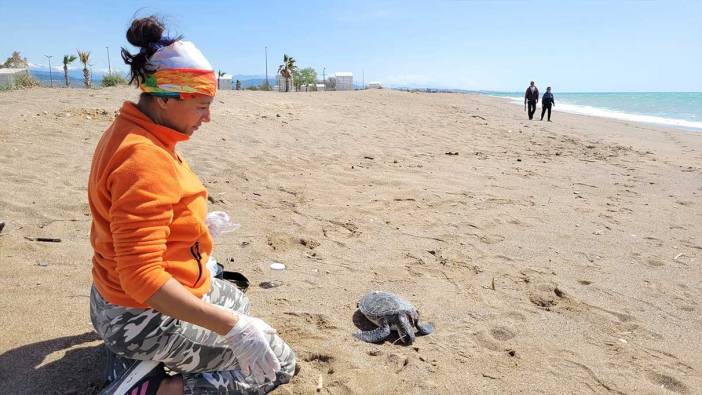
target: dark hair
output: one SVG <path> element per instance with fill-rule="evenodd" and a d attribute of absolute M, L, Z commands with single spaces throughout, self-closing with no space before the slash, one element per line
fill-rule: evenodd
<path fill-rule="evenodd" d="M 136 47 L 140 48 L 139 52 L 133 55 L 128 50 L 123 47 L 121 50 L 121 55 L 125 63 L 130 66 L 130 83 L 136 81 L 137 84 L 143 83 L 146 78 L 146 74 L 151 71 L 146 68 L 150 57 L 161 47 L 167 46 L 180 39 L 180 36 L 174 38 L 162 37 L 165 27 L 164 23 L 157 17 L 152 15 L 144 18 L 134 19 L 126 33 L 126 37 L 129 43 Z"/>

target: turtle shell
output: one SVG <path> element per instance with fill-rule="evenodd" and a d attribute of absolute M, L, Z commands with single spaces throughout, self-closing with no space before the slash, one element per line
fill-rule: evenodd
<path fill-rule="evenodd" d="M 358 306 L 361 313 L 371 320 L 377 319 L 398 314 L 413 312 L 416 308 L 411 304 L 393 293 L 381 291 L 374 291 L 365 295 L 359 302 Z"/>

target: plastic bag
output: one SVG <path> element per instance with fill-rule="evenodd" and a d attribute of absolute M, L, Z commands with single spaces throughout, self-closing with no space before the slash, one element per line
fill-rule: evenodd
<path fill-rule="evenodd" d="M 228 233 L 233 231 L 239 229 L 240 224 L 232 223 L 230 218 L 228 214 L 224 212 L 220 211 L 214 211 L 209 213 L 206 219 L 206 223 L 211 236 L 215 238 L 224 233 Z"/>

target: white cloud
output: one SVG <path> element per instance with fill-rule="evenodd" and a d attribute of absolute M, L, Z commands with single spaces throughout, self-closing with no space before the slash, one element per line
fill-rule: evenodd
<path fill-rule="evenodd" d="M 30 69 L 34 69 L 46 71 L 49 69 L 48 64 L 28 62 L 29 67 Z M 56 65 L 52 63 L 52 68 L 51 66 L 52 71 L 59 71 L 63 72 L 63 64 Z M 74 64 L 69 65 L 68 70 L 77 70 L 82 69 L 82 66 L 78 65 Z"/>
<path fill-rule="evenodd" d="M 126 71 L 114 68 L 110 69 L 107 67 L 93 67 L 92 70 L 93 72 L 106 73 L 111 72 L 109 71 L 123 73 Z"/>
<path fill-rule="evenodd" d="M 48 71 L 48 64 L 40 63 L 36 63 L 28 62 L 30 70 L 31 69 L 43 71 Z M 94 65 L 88 68 L 94 73 L 102 74 L 106 74 L 111 70 L 107 67 L 97 67 Z M 73 71 L 82 70 L 83 66 L 80 62 L 76 61 L 68 66 L 68 71 Z M 63 72 L 63 64 L 54 65 L 52 61 L 52 71 L 59 72 Z M 113 67 L 112 72 L 122 73 L 123 74 L 127 72 L 127 70 L 123 68 L 119 68 Z"/>

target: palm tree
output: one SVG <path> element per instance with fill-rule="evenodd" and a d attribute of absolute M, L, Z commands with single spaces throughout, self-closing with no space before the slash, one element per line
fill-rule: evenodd
<path fill-rule="evenodd" d="M 219 70 L 217 74 L 217 89 L 220 89 L 220 77 L 223 77 L 226 73 L 226 72 Z"/>
<path fill-rule="evenodd" d="M 70 84 L 67 72 L 68 72 L 68 65 L 70 64 L 77 59 L 77 57 L 73 55 L 64 55 L 63 60 L 63 68 L 64 70 L 65 84 L 67 88 Z"/>
<path fill-rule="evenodd" d="M 286 54 L 284 54 L 283 64 L 280 65 L 278 69 L 278 73 L 283 77 L 285 85 L 285 92 L 288 92 L 291 84 L 289 82 L 292 78 L 293 72 L 298 68 L 295 65 L 295 59 L 291 57 Z"/>
<path fill-rule="evenodd" d="M 88 65 L 90 53 L 89 51 L 83 51 L 77 50 L 78 56 L 80 61 L 84 66 L 83 70 L 84 80 L 84 84 L 86 88 L 90 88 L 91 84 L 90 79 L 90 73 L 88 67 Z"/>

